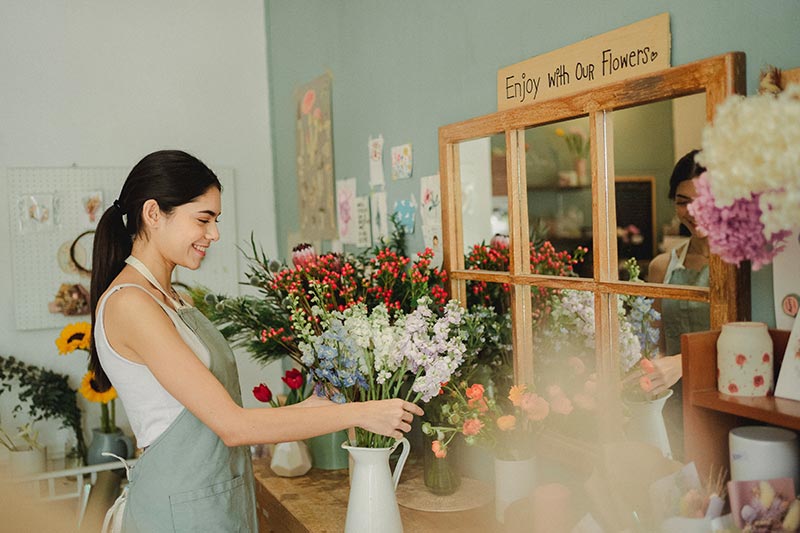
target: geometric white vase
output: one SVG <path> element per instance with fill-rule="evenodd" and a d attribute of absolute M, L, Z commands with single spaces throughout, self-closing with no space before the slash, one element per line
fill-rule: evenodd
<path fill-rule="evenodd" d="M 272 455 L 270 466 L 273 472 L 277 475 L 283 477 L 294 477 L 306 474 L 310 469 L 312 465 L 311 455 L 307 446 L 304 441 L 292 441 L 275 444 Z"/>

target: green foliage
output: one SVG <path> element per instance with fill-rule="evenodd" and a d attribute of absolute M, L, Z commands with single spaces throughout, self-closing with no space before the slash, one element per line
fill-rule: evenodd
<path fill-rule="evenodd" d="M 0 394 L 10 391 L 14 383 L 18 383 L 20 389 L 19 402 L 13 409 L 14 413 L 23 411 L 23 406 L 27 403 L 27 413 L 33 421 L 56 419 L 61 421 L 61 427 L 73 430 L 77 440 L 79 453 L 85 458 L 86 449 L 81 426 L 81 412 L 77 403 L 77 391 L 69 386 L 67 376 L 33 365 L 27 364 L 12 357 L 0 356 Z"/>

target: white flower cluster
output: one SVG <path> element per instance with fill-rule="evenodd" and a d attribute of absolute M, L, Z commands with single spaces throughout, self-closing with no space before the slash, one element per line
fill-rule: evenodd
<path fill-rule="evenodd" d="M 800 86 L 792 85 L 778 96 L 760 95 L 746 97 L 732 96 L 719 106 L 712 125 L 707 126 L 703 133 L 702 151 L 698 156 L 698 161 L 709 169 L 711 188 L 717 207 L 728 207 L 738 198 L 750 198 L 750 194 L 761 194 L 759 201 L 766 238 L 782 230 L 790 230 L 800 224 Z"/>

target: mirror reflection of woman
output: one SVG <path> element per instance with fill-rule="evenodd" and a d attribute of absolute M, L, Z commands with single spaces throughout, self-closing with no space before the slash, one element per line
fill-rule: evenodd
<path fill-rule="evenodd" d="M 708 287 L 709 283 L 709 268 L 708 264 L 709 250 L 708 237 L 698 229 L 688 207 L 697 195 L 695 187 L 696 178 L 706 170 L 695 162 L 696 149 L 681 158 L 675 166 L 670 181 L 669 197 L 674 201 L 676 215 L 682 226 L 689 232 L 689 239 L 665 253 L 658 255 L 649 265 L 648 282 L 675 285 Z M 682 370 L 682 357 L 680 351 L 680 334 L 710 329 L 710 312 L 708 303 L 683 300 L 664 299 L 661 303 L 663 351 L 664 356 L 653 360 L 654 369 L 648 376 L 652 385 L 651 392 L 657 394 L 671 388 L 675 392 L 665 406 L 665 416 L 674 456 L 679 459 L 682 455 L 683 430 L 682 425 L 682 393 L 680 381 Z"/>

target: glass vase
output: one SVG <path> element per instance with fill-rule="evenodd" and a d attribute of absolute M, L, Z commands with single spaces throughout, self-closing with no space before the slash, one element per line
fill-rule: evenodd
<path fill-rule="evenodd" d="M 429 440 L 427 448 L 424 453 L 423 473 L 425 486 L 431 493 L 441 496 L 452 494 L 461 486 L 461 477 L 457 470 L 453 456 L 449 454 L 441 458 L 437 458 L 431 449 L 432 440 Z"/>

